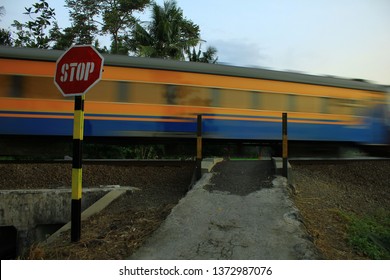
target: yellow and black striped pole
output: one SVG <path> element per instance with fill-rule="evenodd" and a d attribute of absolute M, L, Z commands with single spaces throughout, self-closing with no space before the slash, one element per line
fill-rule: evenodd
<path fill-rule="evenodd" d="M 287 179 L 288 173 L 288 146 L 287 127 L 287 113 L 282 113 L 282 151 L 283 159 L 282 176 L 286 177 Z"/>
<path fill-rule="evenodd" d="M 80 240 L 81 232 L 81 209 L 82 187 L 82 152 L 84 129 L 84 105 L 85 95 L 80 96 L 75 96 L 74 116 L 73 139 L 73 149 L 72 172 L 72 192 L 71 215 L 71 242 L 77 242 Z"/>
<path fill-rule="evenodd" d="M 201 170 L 202 152 L 202 115 L 198 115 L 197 118 L 197 147 L 196 166 L 196 175 L 198 181 L 201 177 Z"/>

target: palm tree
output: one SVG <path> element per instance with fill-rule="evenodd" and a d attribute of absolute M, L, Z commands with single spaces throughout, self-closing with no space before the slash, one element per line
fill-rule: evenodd
<path fill-rule="evenodd" d="M 165 1 L 162 7 L 154 3 L 152 7 L 152 18 L 149 24 L 145 27 L 138 23 L 135 27 L 131 39 L 129 39 L 129 47 L 136 55 L 146 57 L 152 57 L 167 58 L 179 60 L 183 60 L 188 49 L 197 45 L 200 40 L 200 33 L 199 26 L 184 17 L 182 9 L 178 7 L 175 0 L 168 0 L 170 1 Z"/>
<path fill-rule="evenodd" d="M 187 54 L 189 59 L 189 61 L 206 63 L 210 63 L 214 64 L 217 63 L 218 57 L 216 57 L 217 51 L 217 49 L 216 48 L 211 46 L 207 47 L 206 51 L 204 52 L 201 51 L 201 46 L 199 46 L 199 50 L 197 52 L 194 46 L 192 49 L 192 53 L 190 49 L 187 50 Z"/>

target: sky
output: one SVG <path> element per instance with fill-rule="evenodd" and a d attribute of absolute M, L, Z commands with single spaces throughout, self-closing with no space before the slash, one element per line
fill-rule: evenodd
<path fill-rule="evenodd" d="M 349 78 L 364 79 L 376 83 L 390 85 L 390 0 L 223 0 L 177 0 L 177 4 L 183 11 L 184 16 L 200 26 L 201 36 L 206 42 L 201 45 L 204 50 L 208 45 L 216 47 L 218 51 L 218 62 L 230 65 L 254 67 L 319 75 L 328 75 Z M 0 6 L 4 6 L 6 10 L 5 16 L 1 17 L 0 28 L 9 28 L 14 19 L 24 22 L 30 19 L 23 14 L 25 7 L 29 7 L 38 0 L 0 0 Z M 46 0 L 55 9 L 57 19 L 61 28 L 70 26 L 68 12 L 64 7 L 64 0 Z M 148 19 L 148 12 L 139 15 L 141 19 Z M 160 6 L 165 0 L 155 0 Z"/>

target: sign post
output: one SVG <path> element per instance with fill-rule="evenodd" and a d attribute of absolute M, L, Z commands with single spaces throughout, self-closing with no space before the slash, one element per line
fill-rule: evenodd
<path fill-rule="evenodd" d="M 282 155 L 283 159 L 282 172 L 282 176 L 288 178 L 288 145 L 287 126 L 287 113 L 282 113 Z"/>
<path fill-rule="evenodd" d="M 201 171 L 202 153 L 202 115 L 197 115 L 197 147 L 196 166 L 196 175 L 198 181 L 201 177 L 202 176 Z"/>
<path fill-rule="evenodd" d="M 78 45 L 74 45 L 63 54 L 57 61 L 54 82 L 64 97 L 71 96 L 75 96 L 74 115 L 73 138 L 72 178 L 72 192 L 71 215 L 71 242 L 77 242 L 80 240 L 81 232 L 81 209 L 82 187 L 82 147 L 84 132 L 84 107 L 85 93 L 97 83 L 101 79 L 104 59 L 93 46 Z"/>

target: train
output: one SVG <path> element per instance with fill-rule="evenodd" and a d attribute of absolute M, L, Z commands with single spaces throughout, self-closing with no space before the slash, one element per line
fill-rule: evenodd
<path fill-rule="evenodd" d="M 328 76 L 318 76 L 300 73 L 234 66 L 115 55 L 104 55 L 104 70 L 101 81 L 85 94 L 85 117 L 84 136 L 94 138 L 104 137 L 129 138 L 135 137 L 150 138 L 195 138 L 197 128 L 196 120 L 198 115 L 202 115 L 203 139 L 280 141 L 282 131 L 282 113 L 288 113 L 288 139 L 292 141 L 315 141 L 348 142 L 364 145 L 388 145 L 390 132 L 390 101 L 388 87 L 364 81 Z M 71 136 L 73 132 L 74 97 L 63 97 L 54 84 L 56 61 L 64 51 L 21 48 L 0 47 L 0 136 Z"/>

